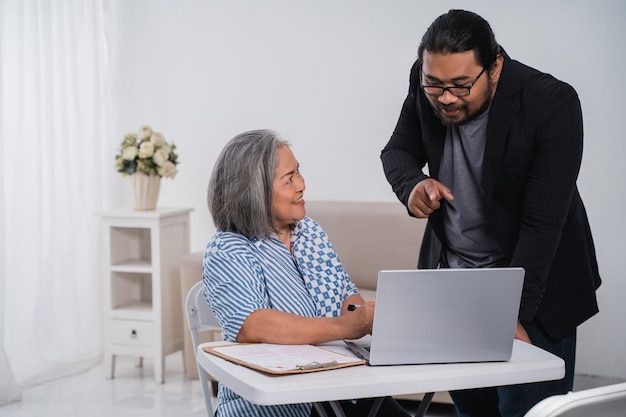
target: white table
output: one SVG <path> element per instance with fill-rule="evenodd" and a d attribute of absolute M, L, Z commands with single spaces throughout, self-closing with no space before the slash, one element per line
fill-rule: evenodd
<path fill-rule="evenodd" d="M 563 360 L 541 349 L 515 339 L 511 361 L 504 362 L 420 365 L 374 366 L 356 366 L 333 370 L 308 373 L 276 376 L 256 371 L 204 352 L 201 347 L 220 345 L 226 342 L 213 342 L 202 344 L 198 347 L 197 357 L 200 365 L 220 382 L 247 400 L 260 405 L 271 405 L 307 402 L 321 402 L 361 398 L 383 397 L 383 396 L 433 392 L 506 385 L 561 379 L 565 373 Z M 326 344 L 343 353 L 350 354 L 341 341 Z"/>

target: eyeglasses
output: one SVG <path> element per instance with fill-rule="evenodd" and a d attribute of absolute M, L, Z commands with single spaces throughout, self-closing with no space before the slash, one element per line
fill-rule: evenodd
<path fill-rule="evenodd" d="M 437 97 L 441 96 L 447 91 L 451 94 L 456 97 L 463 97 L 469 95 L 473 86 L 478 80 L 482 75 L 485 71 L 487 69 L 483 67 L 482 71 L 479 74 L 474 80 L 474 81 L 465 86 L 453 86 L 449 87 L 431 86 L 427 86 L 422 84 L 421 87 L 425 94 L 430 96 Z"/>

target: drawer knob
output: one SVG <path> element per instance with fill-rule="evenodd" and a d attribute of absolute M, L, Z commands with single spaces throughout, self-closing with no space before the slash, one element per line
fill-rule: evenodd
<path fill-rule="evenodd" d="M 132 339 L 136 339 L 137 337 L 137 331 L 133 329 L 131 332 L 131 337 Z"/>

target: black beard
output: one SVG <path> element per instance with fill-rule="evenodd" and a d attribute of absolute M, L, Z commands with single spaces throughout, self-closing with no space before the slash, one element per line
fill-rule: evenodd
<path fill-rule="evenodd" d="M 434 112 L 437 117 L 445 126 L 458 126 L 466 124 L 472 121 L 481 115 L 488 110 L 491 104 L 493 95 L 492 93 L 493 89 L 490 84 L 486 92 L 486 96 L 485 100 L 478 110 L 474 113 L 470 114 L 464 119 L 458 122 L 453 122 L 445 118 L 440 111 L 441 108 L 435 106 L 431 104 Z M 444 108 L 446 106 L 441 106 Z"/>
<path fill-rule="evenodd" d="M 439 107 L 432 106 L 434 112 L 438 119 L 446 126 L 458 126 L 466 124 L 472 121 L 481 115 L 488 110 L 491 104 L 492 99 L 489 97 L 481 106 L 476 112 L 470 114 L 464 119 L 458 122 L 454 122 L 446 118 L 441 112 Z"/>

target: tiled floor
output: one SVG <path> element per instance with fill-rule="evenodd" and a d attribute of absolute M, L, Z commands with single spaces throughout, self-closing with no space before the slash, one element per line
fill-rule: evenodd
<path fill-rule="evenodd" d="M 22 394 L 22 401 L 0 407 L 0 417 L 68 417 L 72 416 L 89 417 L 153 417 L 157 416 L 196 417 L 206 417 L 200 386 L 197 380 L 190 380 L 185 377 L 183 370 L 182 353 L 178 352 L 166 357 L 166 375 L 164 384 L 158 384 L 154 381 L 152 363 L 150 359 L 145 359 L 143 368 L 136 368 L 134 358 L 117 356 L 116 374 L 114 379 L 106 379 L 103 363 L 84 373 L 27 389 Z"/>
<path fill-rule="evenodd" d="M 132 358 L 121 357 L 117 358 L 116 378 L 111 380 L 105 378 L 102 364 L 84 373 L 37 386 L 24 390 L 22 401 L 16 402 L 0 407 L 0 417 L 159 417 L 206 417 L 200 386 L 197 380 L 188 380 L 183 373 L 182 353 L 178 352 L 169 356 L 166 361 L 166 381 L 163 385 L 154 382 L 150 360 L 146 359 L 143 368 L 136 368 Z M 614 383 L 623 381 L 581 376 L 576 379 L 575 390 Z M 452 417 L 457 416 L 452 405 L 432 404 L 426 416 L 433 417 Z M 402 402 L 411 413 L 417 409 L 417 402 Z"/>

